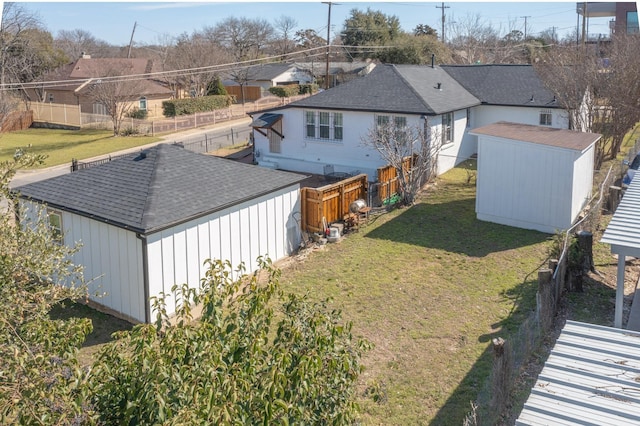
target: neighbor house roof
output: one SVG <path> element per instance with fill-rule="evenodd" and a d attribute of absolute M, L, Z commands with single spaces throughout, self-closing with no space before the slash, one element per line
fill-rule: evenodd
<path fill-rule="evenodd" d="M 351 81 L 288 105 L 288 107 L 296 107 L 409 114 L 417 114 L 434 115 L 479 105 L 480 101 L 465 89 L 439 67 L 412 65 L 377 65 L 368 75 Z"/>
<path fill-rule="evenodd" d="M 640 410 L 640 334 L 625 330 L 571 321 L 567 321 L 548 357 L 515 424 L 520 425 L 607 425 L 638 424 L 638 414 Z"/>
<path fill-rule="evenodd" d="M 491 64 L 489 65 L 442 65 L 442 69 L 475 96 L 481 100 L 483 104 L 514 106 L 525 106 L 555 108 L 559 106 L 552 92 L 545 87 L 532 65 L 513 65 Z"/>
<path fill-rule="evenodd" d="M 97 80 L 101 77 L 110 77 L 118 75 L 142 75 L 151 73 L 158 70 L 151 59 L 141 58 L 99 58 L 83 57 L 70 64 L 58 68 L 45 76 L 43 86 L 47 87 L 46 81 L 65 81 L 69 84 L 62 84 L 56 83 L 52 88 L 58 90 L 69 90 L 76 91 L 89 90 L 85 83 L 90 79 Z M 149 77 L 141 80 L 136 85 L 136 95 L 167 94 L 173 94 L 172 90 Z"/>
<path fill-rule="evenodd" d="M 581 151 L 587 149 L 601 138 L 601 134 L 562 129 L 501 121 L 499 122 L 473 129 L 470 133 L 474 135 L 484 135 L 527 142 Z"/>
<path fill-rule="evenodd" d="M 298 183 L 307 176 L 288 172 L 273 170 L 207 155 L 195 153 L 175 145 L 161 144 L 154 147 L 132 155 L 97 166 L 16 188 L 21 197 L 45 203 L 50 207 L 72 212 L 140 233 L 151 233 L 208 214 L 215 212 Z"/>

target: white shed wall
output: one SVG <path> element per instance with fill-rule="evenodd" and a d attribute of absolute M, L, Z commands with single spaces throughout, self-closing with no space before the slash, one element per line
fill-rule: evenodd
<path fill-rule="evenodd" d="M 595 145 L 593 145 L 581 153 L 575 152 L 573 184 L 573 195 L 571 211 L 572 218 L 575 219 L 582 210 L 587 204 L 592 195 L 594 163 Z"/>
<path fill-rule="evenodd" d="M 575 217 L 572 211 L 572 187 L 574 180 L 574 169 L 575 151 L 557 148 L 536 144 L 486 136 L 482 135 L 479 141 L 476 205 L 476 211 L 478 219 L 511 226 L 551 233 L 570 227 Z"/>
<path fill-rule="evenodd" d="M 88 284 L 91 301 L 114 311 L 128 319 L 141 322 L 145 321 L 145 304 L 143 287 L 142 244 L 135 233 L 82 216 L 68 212 L 55 210 L 61 214 L 65 245 L 72 247 L 78 243 L 82 244 L 79 250 L 72 258 L 73 263 L 84 266 L 84 276 Z M 33 212 L 33 203 L 23 202 Z"/>
<path fill-rule="evenodd" d="M 258 265 L 256 261 L 259 256 L 268 256 L 274 261 L 287 256 L 300 246 L 300 231 L 298 223 L 300 210 L 299 187 L 295 185 L 282 190 L 203 217 L 148 236 L 149 282 L 149 295 L 153 297 L 161 293 L 170 294 L 173 285 L 186 283 L 193 288 L 197 288 L 207 269 L 203 262 L 208 259 L 228 260 L 234 269 L 243 262 L 248 272 L 256 270 Z M 175 313 L 175 300 L 167 297 L 167 313 Z"/>
<path fill-rule="evenodd" d="M 387 164 L 375 149 L 363 146 L 361 141 L 368 133 L 374 124 L 376 114 L 371 112 L 358 112 L 340 111 L 343 115 L 343 139 L 339 141 L 314 140 L 305 138 L 304 117 L 305 109 L 291 108 L 278 111 L 283 116 L 282 121 L 284 138 L 281 143 L 281 153 L 269 153 L 269 140 L 258 132 L 254 132 L 258 164 L 265 167 L 271 167 L 285 170 L 318 174 L 323 174 L 325 165 L 334 165 L 334 171 L 345 172 L 359 171 L 367 174 L 370 181 L 376 181 L 376 169 Z M 439 159 L 439 173 L 443 173 L 475 152 L 473 147 L 461 146 L 466 124 L 466 110 L 461 110 L 454 113 L 455 124 L 454 143 L 443 147 Z M 408 126 L 422 125 L 419 115 L 401 115 L 407 117 Z M 441 117 L 430 118 L 436 135 L 440 133 Z"/>

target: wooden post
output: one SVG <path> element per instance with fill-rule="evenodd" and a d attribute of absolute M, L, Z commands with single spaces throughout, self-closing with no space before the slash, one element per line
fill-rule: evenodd
<path fill-rule="evenodd" d="M 609 186 L 609 193 L 607 207 L 610 212 L 615 212 L 621 199 L 622 195 L 622 188 L 618 186 Z"/>
<path fill-rule="evenodd" d="M 595 268 L 593 258 L 593 234 L 588 231 L 581 231 L 576 234 L 578 240 L 578 244 L 582 255 L 582 264 L 583 272 L 589 272 L 587 271 L 595 272 Z"/>
<path fill-rule="evenodd" d="M 512 366 L 512 356 L 506 341 L 499 337 L 492 339 L 493 351 L 493 363 L 491 391 L 490 411 L 497 414 L 502 412 L 504 408 L 511 388 Z"/>
<path fill-rule="evenodd" d="M 549 329 L 553 321 L 553 317 L 555 313 L 553 296 L 551 284 L 552 284 L 553 271 L 550 269 L 540 269 L 538 273 L 538 286 L 537 309 L 540 327 L 543 333 Z"/>

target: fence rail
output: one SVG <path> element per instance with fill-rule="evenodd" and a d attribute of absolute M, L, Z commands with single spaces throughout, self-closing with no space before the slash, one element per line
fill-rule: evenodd
<path fill-rule="evenodd" d="M 245 117 L 248 113 L 286 104 L 309 96 L 308 94 L 287 98 L 280 98 L 273 96 L 264 97 L 253 102 L 247 102 L 243 104 L 234 104 L 227 108 L 218 110 L 155 120 L 141 120 L 128 117 L 122 120 L 121 130 L 144 135 L 154 135 L 174 132 L 206 126 Z M 109 115 L 99 114 L 81 113 L 80 106 L 37 102 L 31 102 L 31 108 L 35 122 L 56 124 L 72 127 L 108 129 L 113 129 L 112 121 Z"/>

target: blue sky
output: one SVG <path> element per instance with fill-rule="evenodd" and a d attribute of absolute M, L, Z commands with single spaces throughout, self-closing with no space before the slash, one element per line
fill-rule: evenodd
<path fill-rule="evenodd" d="M 328 5 L 318 1 L 274 2 L 267 1 L 257 2 L 236 1 L 232 2 L 212 1 L 188 2 L 92 2 L 76 1 L 72 2 L 19 2 L 27 9 L 37 14 L 47 29 L 55 35 L 60 30 L 82 29 L 88 31 L 95 37 L 115 45 L 128 45 L 135 22 L 134 44 L 153 44 L 165 36 L 174 37 L 184 32 L 191 33 L 206 26 L 211 26 L 228 17 L 262 18 L 273 24 L 281 16 L 293 17 L 298 23 L 297 29 L 314 29 L 324 38 L 327 32 Z M 561 37 L 565 34 L 574 31 L 577 23 L 576 2 L 462 2 L 450 1 L 445 3 L 446 22 L 452 22 L 477 15 L 505 33 L 507 29 L 518 29 L 524 32 L 525 18 L 528 34 L 534 34 L 552 27 L 556 28 Z M 331 39 L 341 30 L 352 9 L 364 10 L 368 7 L 399 18 L 402 27 L 409 32 L 419 24 L 426 24 L 441 32 L 442 16 L 441 2 L 392 1 L 388 2 L 334 2 L 331 8 Z M 590 19 L 588 28 L 590 33 L 608 33 L 608 18 Z"/>

